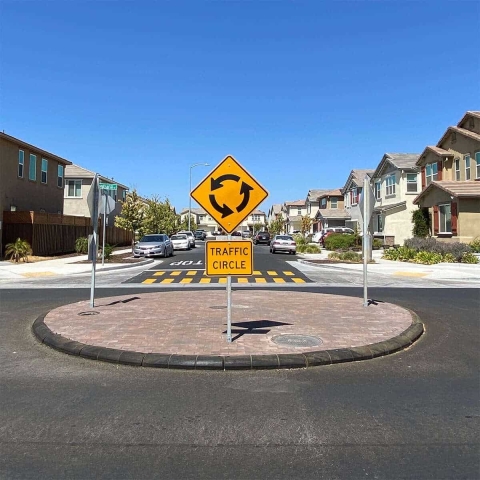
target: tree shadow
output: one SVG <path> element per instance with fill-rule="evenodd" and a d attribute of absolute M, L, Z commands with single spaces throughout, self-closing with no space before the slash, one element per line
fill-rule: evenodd
<path fill-rule="evenodd" d="M 253 321 L 239 322 L 232 323 L 232 327 L 240 327 L 238 328 L 232 328 L 231 334 L 238 334 L 232 338 L 232 342 L 236 340 L 246 334 L 266 334 L 270 332 L 270 328 L 268 327 L 273 327 L 287 325 L 291 325 L 290 323 L 267 320 L 257 320 Z M 226 334 L 227 330 L 222 333 Z"/>

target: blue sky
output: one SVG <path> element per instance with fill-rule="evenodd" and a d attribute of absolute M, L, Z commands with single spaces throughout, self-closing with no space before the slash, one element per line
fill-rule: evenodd
<path fill-rule="evenodd" d="M 193 187 L 228 154 L 233 155 L 271 194 L 261 206 L 266 212 L 272 203 L 305 198 L 309 189 L 342 187 L 352 168 L 375 168 L 385 152 L 421 152 L 426 145 L 436 143 L 449 125 L 456 124 L 467 110 L 480 109 L 480 2 L 471 1 L 302 1 L 294 2 L 254 1 L 10 1 L 0 0 L 0 130 L 138 190 L 141 195 L 168 197 L 178 210 L 188 205 L 190 165 L 205 161 L 212 166 L 192 168 Z"/>

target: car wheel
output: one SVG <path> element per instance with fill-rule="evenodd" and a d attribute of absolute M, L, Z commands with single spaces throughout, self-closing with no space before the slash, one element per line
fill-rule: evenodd
<path fill-rule="evenodd" d="M 276 253 L 275 249 L 271 248 L 273 249 L 270 250 L 272 254 L 275 254 Z"/>
<path fill-rule="evenodd" d="M 164 248 L 163 257 L 166 258 L 168 257 L 168 251 L 167 247 Z"/>

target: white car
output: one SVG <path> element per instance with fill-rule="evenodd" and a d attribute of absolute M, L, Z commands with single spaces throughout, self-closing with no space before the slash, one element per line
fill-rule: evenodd
<path fill-rule="evenodd" d="M 195 239 L 194 235 L 192 231 L 180 231 L 176 233 L 179 234 L 186 234 L 190 242 L 190 246 L 191 248 L 195 247 Z"/>
<path fill-rule="evenodd" d="M 175 234 L 170 237 L 174 250 L 190 250 L 190 241 L 186 234 Z"/>

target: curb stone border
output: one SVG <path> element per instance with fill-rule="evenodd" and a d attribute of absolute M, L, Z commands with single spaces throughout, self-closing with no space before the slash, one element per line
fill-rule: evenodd
<path fill-rule="evenodd" d="M 84 358 L 118 364 L 155 368 L 199 370 L 225 370 L 288 369 L 310 367 L 371 359 L 391 354 L 409 347 L 424 334 L 424 326 L 415 312 L 407 309 L 413 318 L 410 326 L 397 336 L 385 341 L 358 347 L 314 351 L 302 353 L 256 355 L 236 355 L 232 356 L 210 355 L 188 355 L 136 352 L 84 344 L 54 333 L 44 324 L 44 319 L 48 312 L 39 316 L 32 325 L 32 331 L 38 341 L 52 348 L 64 353 Z"/>

